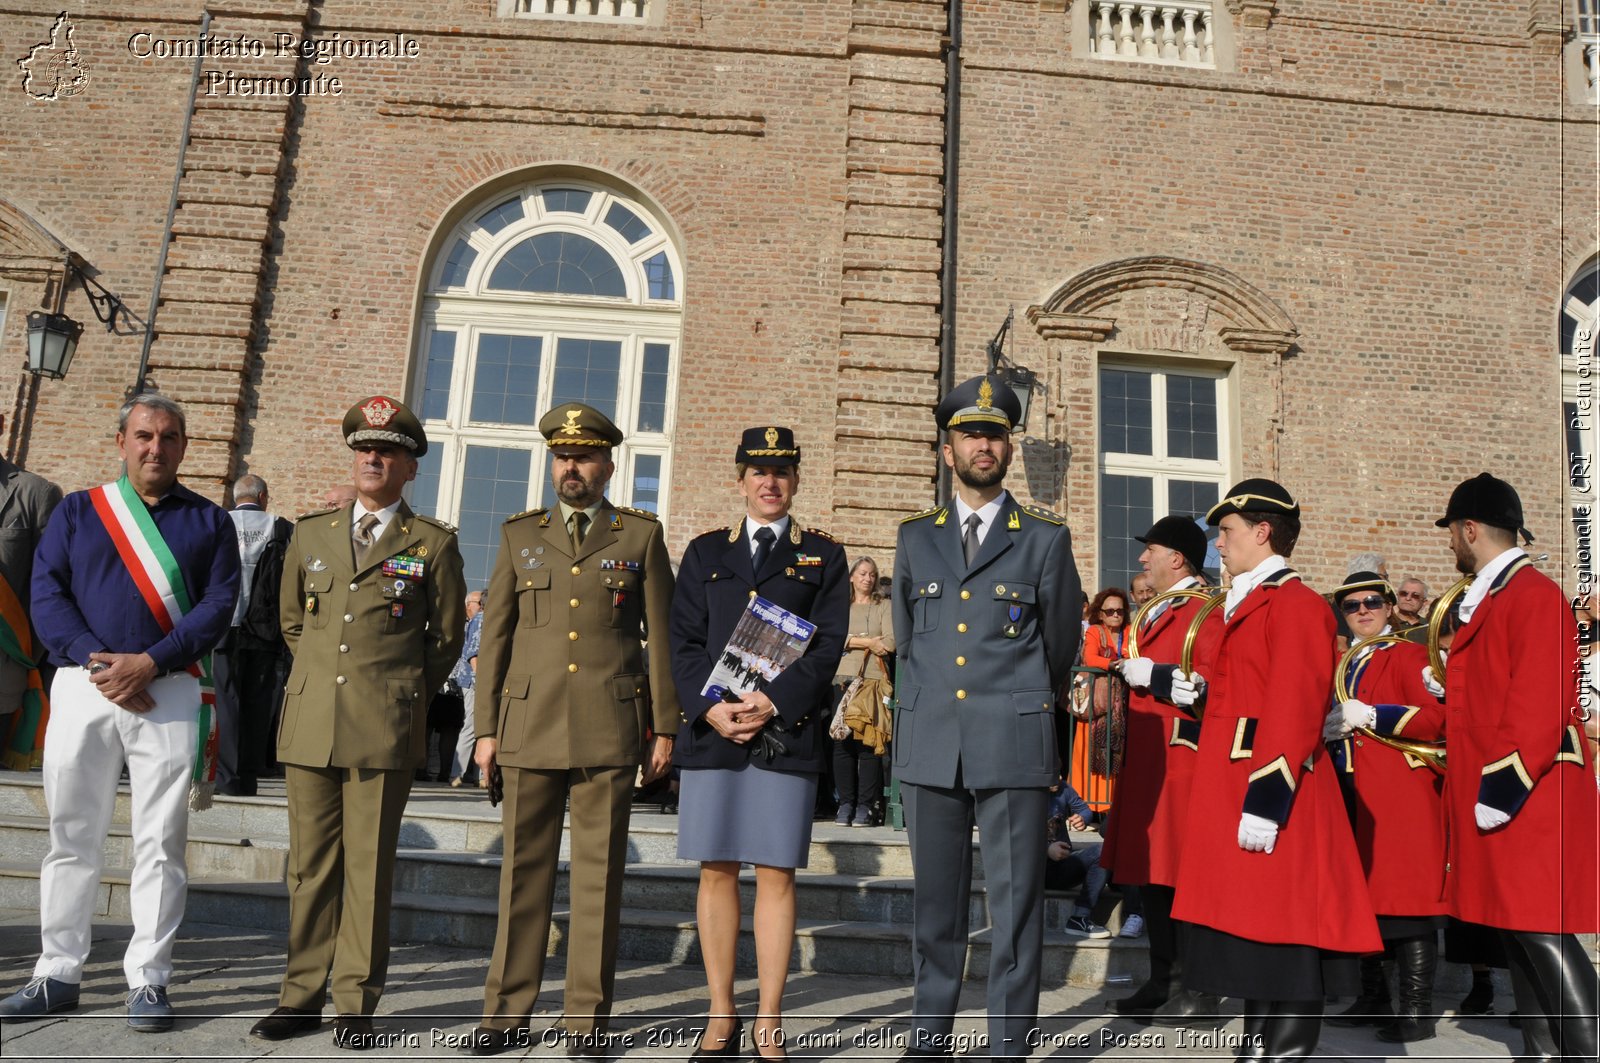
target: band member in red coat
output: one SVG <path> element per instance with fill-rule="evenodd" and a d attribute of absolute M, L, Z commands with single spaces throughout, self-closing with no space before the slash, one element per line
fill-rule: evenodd
<path fill-rule="evenodd" d="M 1519 496 L 1509 484 L 1484 473 L 1457 486 L 1438 525 L 1447 528 L 1459 571 L 1476 575 L 1461 601 L 1462 629 L 1456 634 L 1446 666 L 1445 695 L 1448 754 L 1445 797 L 1449 832 L 1444 894 L 1454 917 L 1500 929 L 1529 1057 L 1595 1059 L 1597 996 L 1594 969 L 1576 935 L 1600 930 L 1600 888 L 1596 882 L 1597 792 L 1591 756 L 1581 732 L 1589 710 L 1579 708 L 1575 621 L 1558 585 L 1535 570 L 1515 541 L 1517 531 L 1529 542 Z"/>
<path fill-rule="evenodd" d="M 1119 661 L 1116 666 L 1130 686 L 1127 750 L 1100 860 L 1118 883 L 1139 886 L 1149 936 L 1150 978 L 1131 996 L 1111 1003 L 1120 1014 L 1165 1025 L 1181 1025 L 1198 1016 L 1216 1016 L 1219 1002 L 1215 996 L 1181 989 L 1183 968 L 1180 937 L 1170 916 L 1200 730 L 1191 706 L 1181 707 L 1173 701 L 1172 686 L 1185 636 L 1202 602 L 1185 597 L 1160 604 L 1137 634 L 1140 656 Z M 1186 587 L 1202 587 L 1206 537 L 1193 518 L 1173 515 L 1158 520 L 1138 541 L 1146 545 L 1138 560 L 1155 594 Z M 1223 620 L 1218 610 L 1205 619 L 1195 645 L 1193 665 L 1203 674 L 1210 673 L 1222 636 Z"/>
<path fill-rule="evenodd" d="M 1359 726 L 1412 740 L 1433 741 L 1440 737 L 1445 709 L 1421 681 L 1428 654 L 1422 645 L 1410 641 L 1369 646 L 1347 665 L 1346 687 L 1351 697 L 1331 709 L 1324 730 L 1347 803 L 1385 950 L 1361 960 L 1362 993 L 1346 1012 L 1328 1018 L 1330 1025 L 1376 1025 L 1379 1040 L 1403 1044 L 1434 1037 L 1432 1002 L 1439 928 L 1445 924 L 1446 907 L 1441 897 L 1445 860 L 1441 776 L 1424 760 L 1352 731 Z M 1333 592 L 1334 605 L 1346 617 L 1354 642 L 1393 632 L 1396 594 L 1389 582 L 1375 572 L 1356 572 Z M 1382 960 L 1394 959 L 1400 1008 L 1393 1010 Z"/>
<path fill-rule="evenodd" d="M 1322 733 L 1332 692 L 1334 622 L 1327 604 L 1287 566 L 1300 531 L 1300 507 L 1275 481 L 1255 477 L 1239 483 L 1206 517 L 1218 529 L 1217 549 L 1232 580 L 1224 609 L 1225 629 L 1212 676 L 1196 671 L 1173 682 L 1175 698 L 1210 680 L 1172 916 L 1186 923 L 1184 985 L 1199 991 L 1243 998 L 1247 1043 L 1239 1058 L 1287 1059 L 1309 1056 L 1317 1046 L 1325 995 L 1357 992 L 1359 955 L 1382 948 L 1350 826 Z"/>

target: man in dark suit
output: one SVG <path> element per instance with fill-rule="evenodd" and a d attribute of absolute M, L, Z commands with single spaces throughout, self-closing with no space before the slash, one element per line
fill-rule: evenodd
<path fill-rule="evenodd" d="M 280 625 L 295 662 L 286 686 L 278 746 L 288 793 L 290 914 L 287 966 L 278 1008 L 253 1026 L 251 1036 L 276 1041 L 317 1029 L 331 974 L 337 1046 L 358 1049 L 375 1047 L 371 1021 L 386 980 L 394 865 L 401 821 L 416 767 L 424 761 L 428 696 L 442 685 L 457 660 L 464 640 L 465 581 L 453 528 L 412 512 L 401 496 L 428 444 L 413 413 L 395 399 L 376 395 L 350 408 L 343 422 L 344 440 L 354 453 L 355 501 L 347 508 L 314 512 L 300 518 L 293 533 L 280 591 Z"/>
<path fill-rule="evenodd" d="M 548 442 L 556 504 L 513 516 L 502 527 L 480 647 L 482 697 L 476 700 L 476 762 L 486 777 L 498 767 L 504 783 L 504 840 L 496 942 L 486 983 L 483 1021 L 468 1050 L 487 1056 L 534 1044 L 527 1023 L 539 994 L 552 912 L 564 808 L 571 807 L 570 940 L 581 945 L 568 951 L 562 1022 L 569 1056 L 602 1056 L 613 998 L 623 879 L 635 772 L 642 766 L 649 782 L 668 770 L 679 717 L 666 633 L 674 582 L 661 527 L 654 513 L 613 505 L 604 497 L 622 431 L 599 411 L 580 403 L 564 403 L 543 416 L 538 427 Z"/>
<path fill-rule="evenodd" d="M 1080 586 L 1067 527 L 1053 512 L 1019 504 L 1002 486 L 1012 453 L 1010 433 L 1021 408 L 1013 392 L 996 376 L 969 379 L 949 393 L 936 409 L 944 462 L 956 472 L 954 502 L 903 520 L 896 555 L 892 616 L 902 667 L 894 732 L 894 773 L 901 782 L 915 877 L 913 1042 L 908 1057 L 948 1057 L 967 948 L 972 823 L 979 825 L 993 929 L 989 980 L 989 1050 L 996 1059 L 1026 1056 L 1028 1033 L 1036 1024 L 1043 928 L 1044 845 L 1050 786 L 1058 774 L 1053 710 L 1080 643 Z"/>

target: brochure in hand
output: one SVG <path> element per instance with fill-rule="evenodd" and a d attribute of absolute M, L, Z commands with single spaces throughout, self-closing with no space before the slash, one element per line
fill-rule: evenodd
<path fill-rule="evenodd" d="M 737 700 L 741 694 L 762 689 L 773 679 L 802 656 L 815 631 L 815 624 L 761 597 L 750 599 L 744 615 L 740 619 L 701 693 L 705 696 L 725 700 Z"/>

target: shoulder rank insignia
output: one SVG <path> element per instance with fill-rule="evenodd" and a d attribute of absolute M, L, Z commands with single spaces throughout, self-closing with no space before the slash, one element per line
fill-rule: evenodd
<path fill-rule="evenodd" d="M 727 529 L 719 529 L 715 532 L 706 533 L 709 535 L 713 535 L 725 530 L 727 533 L 727 541 L 731 544 L 738 541 L 742 525 L 736 525 Z"/>
<path fill-rule="evenodd" d="M 928 517 L 937 514 L 944 514 L 944 507 L 936 506 L 907 516 L 902 518 L 900 523 L 905 523 Z M 943 523 L 942 519 L 939 523 Z"/>
<path fill-rule="evenodd" d="M 659 522 L 659 516 L 655 513 L 642 509 L 624 506 L 616 506 L 617 511 L 654 522 Z"/>
<path fill-rule="evenodd" d="M 838 542 L 831 534 L 825 531 L 815 528 L 807 528 L 804 530 L 808 533 L 831 543 Z"/>
<path fill-rule="evenodd" d="M 541 507 L 519 512 L 505 519 L 508 521 L 517 520 L 530 516 L 546 512 L 545 508 Z"/>
<path fill-rule="evenodd" d="M 325 507 L 301 514 L 295 518 L 298 521 L 307 520 L 338 512 L 343 507 L 337 507 L 329 508 Z"/>
<path fill-rule="evenodd" d="M 1065 519 L 1053 511 L 1034 505 L 1024 505 L 1020 510 L 1032 517 L 1051 524 L 1060 526 L 1065 524 Z"/>
<path fill-rule="evenodd" d="M 456 533 L 457 529 L 454 525 L 435 517 L 419 514 L 415 518 L 452 534 Z"/>

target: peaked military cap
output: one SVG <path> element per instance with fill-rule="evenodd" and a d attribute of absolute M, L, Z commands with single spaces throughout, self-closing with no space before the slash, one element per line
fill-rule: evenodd
<path fill-rule="evenodd" d="M 1393 586 L 1385 579 L 1377 573 L 1363 570 L 1351 573 L 1346 577 L 1345 582 L 1332 591 L 1332 600 L 1336 606 L 1347 596 L 1358 591 L 1369 590 L 1377 590 L 1390 605 L 1396 604 L 1397 598 Z"/>
<path fill-rule="evenodd" d="M 348 447 L 354 448 L 361 444 L 382 443 L 405 447 L 415 458 L 426 454 L 428 442 L 419 420 L 404 404 L 388 396 L 376 395 L 358 402 L 347 411 L 343 421 L 343 433 Z"/>
<path fill-rule="evenodd" d="M 1518 533 L 1530 544 L 1535 540 L 1523 525 L 1523 511 L 1519 495 L 1509 483 L 1484 472 L 1475 477 L 1462 482 L 1453 490 L 1445 515 L 1436 521 L 1436 527 L 1448 527 L 1453 521 L 1468 519 Z"/>
<path fill-rule="evenodd" d="M 1284 487 L 1271 479 L 1263 478 L 1249 478 L 1233 486 L 1224 498 L 1208 512 L 1206 519 L 1208 525 L 1217 526 L 1226 515 L 1248 512 L 1274 513 L 1299 519 L 1300 506 Z"/>
<path fill-rule="evenodd" d="M 1173 550 L 1181 554 L 1196 573 L 1203 571 L 1207 545 L 1207 536 L 1192 518 L 1175 515 L 1169 515 L 1160 519 L 1142 536 L 1134 536 L 1136 541 L 1149 545 L 1159 545 Z"/>
<path fill-rule="evenodd" d="M 585 404 L 573 402 L 562 404 L 552 409 L 541 418 L 537 426 L 540 433 L 545 436 L 549 447 L 568 446 L 610 448 L 622 443 L 623 434 L 612 421 L 599 411 Z"/>
<path fill-rule="evenodd" d="M 799 465 L 800 459 L 800 449 L 796 443 L 793 431 L 787 427 L 768 426 L 745 429 L 735 455 L 735 462 L 739 464 L 769 466 Z"/>
<path fill-rule="evenodd" d="M 1021 404 L 1015 392 L 999 377 L 991 374 L 972 378 L 956 386 L 940 401 L 935 411 L 936 422 L 939 430 L 959 429 L 966 432 L 1001 436 L 1008 435 L 1021 415 Z"/>

